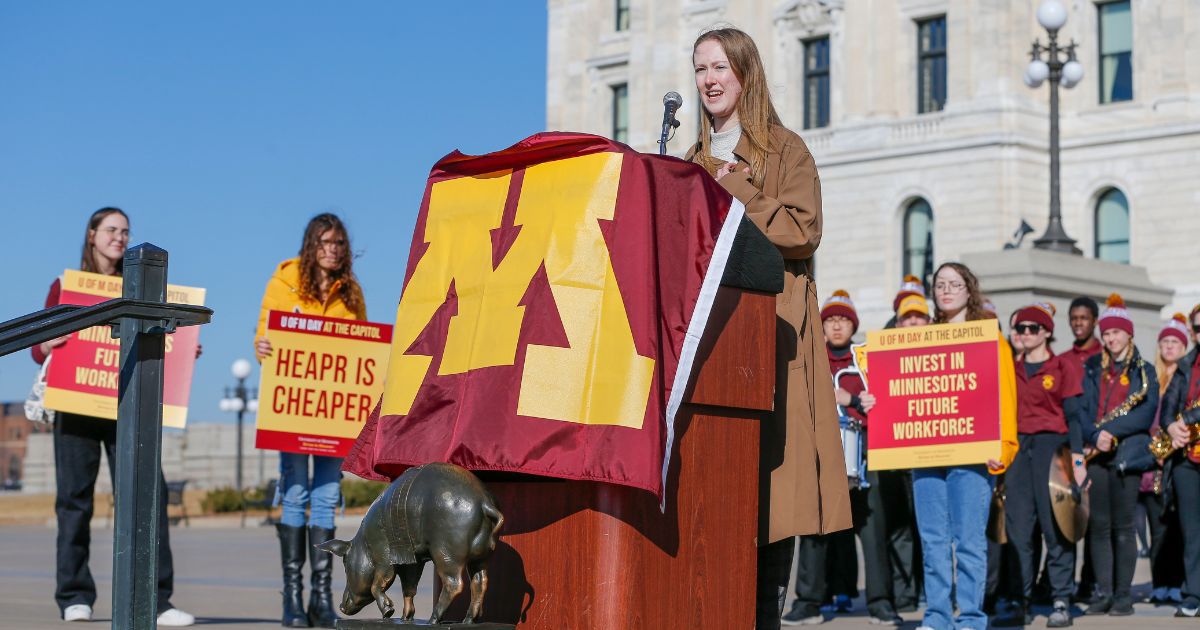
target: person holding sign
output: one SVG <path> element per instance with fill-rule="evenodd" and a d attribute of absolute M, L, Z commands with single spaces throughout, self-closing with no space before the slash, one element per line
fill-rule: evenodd
<path fill-rule="evenodd" d="M 98 474 L 102 448 L 107 456 L 109 471 L 115 490 L 116 422 L 109 419 L 59 412 L 54 425 L 54 446 L 56 493 L 55 508 L 57 526 L 56 553 L 57 564 L 55 598 L 65 621 L 91 621 L 97 593 L 95 583 L 88 566 L 91 536 L 90 525 L 94 509 L 94 489 Z M 121 276 L 124 255 L 129 242 L 130 226 L 128 216 L 120 208 L 106 207 L 94 212 L 88 220 L 79 267 L 82 271 L 110 276 Z M 173 560 L 169 542 L 169 531 L 166 507 L 166 484 L 160 469 L 158 528 L 157 532 L 158 586 L 157 601 L 159 626 L 190 626 L 195 622 L 192 615 L 174 607 L 170 602 L 173 591 Z M 33 358 L 39 365 L 51 359 L 55 350 L 68 342 L 69 336 L 65 336 L 32 347 Z M 59 305 L 62 286 L 57 278 L 52 284 L 45 303 L 46 308 Z"/>
<path fill-rule="evenodd" d="M 903 491 L 903 471 L 867 471 L 864 467 L 862 480 L 851 480 L 851 499 L 854 529 L 826 535 L 801 537 L 796 576 L 796 599 L 791 610 L 783 618 L 784 623 L 813 623 L 822 621 L 820 607 L 827 594 L 829 584 L 841 572 L 853 573 L 856 568 L 855 534 L 862 540 L 867 609 L 870 623 L 898 625 L 902 621 L 895 611 L 891 567 L 888 551 L 888 518 L 884 496 L 887 491 Z M 858 440 L 844 440 L 843 448 L 855 448 L 856 452 L 845 453 L 846 460 L 853 461 L 865 457 L 866 424 L 876 399 L 866 388 L 865 380 L 855 363 L 851 342 L 859 323 L 857 312 L 848 293 L 838 289 L 827 299 L 820 311 L 830 367 L 835 387 L 835 400 L 845 413 L 843 431 L 857 433 Z M 829 566 L 828 559 L 836 555 L 835 547 L 844 541 L 849 554 L 840 566 Z"/>
<path fill-rule="evenodd" d="M 1027 625 L 1032 623 L 1031 605 L 1040 552 L 1035 536 L 1035 526 L 1039 526 L 1046 546 L 1046 568 L 1053 599 L 1053 610 L 1047 621 L 1047 627 L 1066 627 L 1072 625 L 1069 607 L 1074 587 L 1075 545 L 1062 534 L 1055 521 L 1049 491 L 1049 475 L 1051 462 L 1063 446 L 1070 444 L 1076 482 L 1082 486 L 1087 475 L 1083 464 L 1081 426 L 1083 422 L 1082 376 L 1075 360 L 1068 355 L 1055 355 L 1049 347 L 1053 339 L 1055 306 L 1039 301 L 1016 312 L 1014 331 L 1022 349 L 1015 365 L 1018 396 L 1018 453 L 1005 476 L 1006 494 L 1006 530 L 1017 556 L 1020 579 L 1023 622 Z"/>
<path fill-rule="evenodd" d="M 1098 321 L 1104 348 L 1103 353 L 1086 360 L 1083 388 L 1086 418 L 1082 425 L 1090 495 L 1091 511 L 1087 534 L 1098 595 L 1087 609 L 1086 614 L 1132 615 L 1134 611 L 1131 588 L 1137 557 L 1134 518 L 1141 473 L 1153 466 L 1154 460 L 1148 449 L 1150 441 L 1149 429 L 1157 412 L 1159 396 L 1155 367 L 1142 359 L 1132 341 L 1134 333 L 1133 321 L 1120 295 L 1113 293 Z"/>
<path fill-rule="evenodd" d="M 1200 444 L 1194 439 L 1200 425 L 1200 304 L 1191 310 L 1188 320 L 1197 345 L 1179 361 L 1164 396 L 1159 425 L 1171 438 L 1171 447 L 1177 451 L 1168 457 L 1172 491 L 1183 537 L 1183 563 L 1185 576 L 1182 601 L 1174 616 L 1194 618 L 1200 616 L 1200 520 L 1196 516 L 1200 501 Z"/>
<path fill-rule="evenodd" d="M 341 458 L 285 452 L 280 452 L 280 490 L 282 497 L 281 519 L 277 527 L 284 583 L 282 624 L 286 627 L 334 627 L 337 618 L 331 594 L 331 555 L 316 549 L 314 545 L 333 539 L 335 533 L 334 514 L 340 499 Z M 348 233 L 342 221 L 334 214 L 324 213 L 311 218 L 304 232 L 299 256 L 281 262 L 267 285 L 263 298 L 254 346 L 259 361 L 272 354 L 273 348 L 266 334 L 267 314 L 272 310 L 364 321 L 367 316 L 362 290 L 352 270 L 352 256 Z M 308 609 L 304 610 L 302 574 L 306 551 L 311 561 L 311 588 Z M 312 464 L 311 478 L 309 474 L 310 457 Z"/>
<path fill-rule="evenodd" d="M 776 412 L 762 424 L 757 628 L 778 628 L 787 589 L 795 536 L 821 534 L 850 528 L 852 520 L 833 391 L 827 375 L 827 356 L 822 343 L 812 259 L 823 231 L 820 185 L 814 160 L 800 136 L 784 127 L 772 103 L 762 59 L 752 38 L 739 29 L 721 28 L 702 33 L 693 46 L 693 65 L 697 91 L 704 108 L 698 141 L 685 158 L 704 167 L 734 197 L 745 206 L 745 214 L 783 254 L 785 286 L 777 298 L 777 358 Z"/>
<path fill-rule="evenodd" d="M 914 497 L 923 555 L 927 606 L 922 625 L 939 630 L 954 628 L 973 628 L 982 630 L 988 627 L 988 618 L 983 609 L 987 572 L 987 546 L 986 527 L 993 484 L 987 473 L 998 474 L 1004 471 L 1016 455 L 1016 428 L 1005 418 L 1001 430 L 1001 460 L 990 459 L 986 465 L 965 465 L 913 469 Z M 943 263 L 934 275 L 935 323 L 951 323 L 995 319 L 995 314 L 984 309 L 977 278 L 966 266 L 956 263 Z M 956 621 L 953 617 L 952 586 L 954 586 L 959 615 Z M 1011 366 L 1011 353 L 1004 351 L 1000 360 Z"/>

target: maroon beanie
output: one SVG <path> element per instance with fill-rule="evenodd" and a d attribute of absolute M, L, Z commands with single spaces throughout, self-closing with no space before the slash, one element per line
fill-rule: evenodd
<path fill-rule="evenodd" d="M 835 291 L 825 302 L 820 312 L 820 316 L 823 322 L 830 317 L 836 315 L 844 316 L 851 321 L 854 331 L 858 331 L 859 321 L 854 305 L 846 291 L 840 289 Z"/>
<path fill-rule="evenodd" d="M 1018 312 L 1016 321 L 1019 322 L 1027 321 L 1039 324 L 1053 335 L 1054 329 L 1054 316 L 1056 313 L 1056 309 L 1051 303 L 1043 302 L 1036 302 L 1023 308 Z"/>

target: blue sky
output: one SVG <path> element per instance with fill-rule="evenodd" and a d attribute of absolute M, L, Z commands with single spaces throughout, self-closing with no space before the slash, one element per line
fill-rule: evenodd
<path fill-rule="evenodd" d="M 371 320 L 393 322 L 413 225 L 430 165 L 455 148 L 474 154 L 498 150 L 545 128 L 546 2 L 323 2 L 269 1 L 76 3 L 28 1 L 0 2 L 0 213 L 6 228 L 0 258 L 6 271 L 6 296 L 0 304 L 0 321 L 40 309 L 50 282 L 67 267 L 77 267 L 86 217 L 99 206 L 117 205 L 131 214 L 134 243 L 151 242 L 170 251 L 170 279 L 174 283 L 206 287 L 215 320 L 200 333 L 204 350 L 193 381 L 189 422 L 232 422 L 216 409 L 236 358 L 248 357 L 263 287 L 278 261 L 295 255 L 306 220 L 320 211 L 335 210 L 348 223 Z M 24 400 L 36 372 L 27 352 L 0 358 L 0 401 Z"/>

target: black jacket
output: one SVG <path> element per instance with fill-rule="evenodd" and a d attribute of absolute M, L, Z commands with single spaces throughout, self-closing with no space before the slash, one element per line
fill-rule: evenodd
<path fill-rule="evenodd" d="M 1200 347 L 1192 349 L 1185 357 L 1181 358 L 1163 396 L 1162 406 L 1159 423 L 1161 427 L 1165 428 L 1176 420 L 1177 416 L 1182 412 L 1185 424 L 1193 424 L 1200 423 L 1200 409 L 1194 409 L 1186 411 L 1189 402 L 1188 397 L 1191 375 L 1191 370 L 1195 362 Z"/>
<path fill-rule="evenodd" d="M 1101 430 L 1107 431 L 1115 437 L 1122 439 L 1138 433 L 1147 434 L 1149 429 L 1153 424 L 1158 406 L 1159 398 L 1156 373 L 1153 365 L 1142 360 L 1136 348 L 1131 359 L 1133 363 L 1127 373 L 1130 381 L 1129 393 L 1137 392 L 1142 387 L 1142 372 L 1144 368 L 1147 387 L 1145 398 L 1125 415 L 1117 418 L 1101 427 L 1095 425 L 1099 417 L 1100 397 L 1101 360 L 1104 353 L 1089 358 L 1084 364 L 1084 415 L 1085 421 L 1080 424 L 1084 444 L 1094 446 Z"/>

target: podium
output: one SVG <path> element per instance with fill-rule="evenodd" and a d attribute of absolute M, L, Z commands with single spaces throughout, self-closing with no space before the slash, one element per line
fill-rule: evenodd
<path fill-rule="evenodd" d="M 513 475 L 480 474 L 507 518 L 491 562 L 482 619 L 537 630 L 753 628 L 755 605 L 760 420 L 773 409 L 775 327 L 775 293 L 722 286 L 716 296 L 707 330 L 699 348 L 689 388 L 676 420 L 676 444 L 668 474 L 666 512 L 660 511 L 657 498 L 642 490 L 610 484 Z M 457 620 L 466 610 L 462 597 L 446 616 Z"/>

